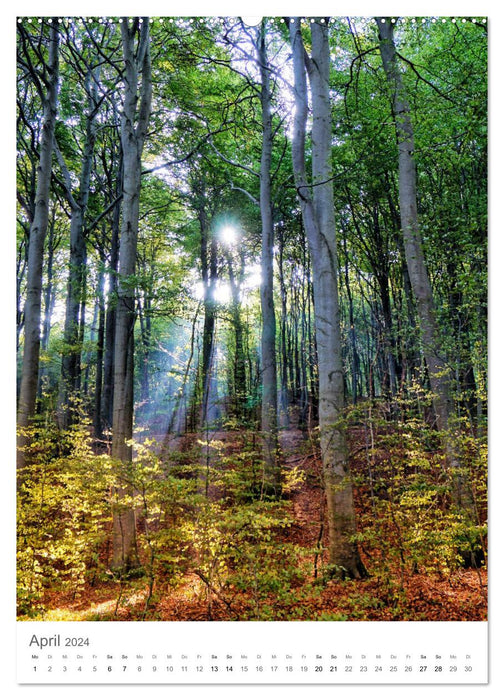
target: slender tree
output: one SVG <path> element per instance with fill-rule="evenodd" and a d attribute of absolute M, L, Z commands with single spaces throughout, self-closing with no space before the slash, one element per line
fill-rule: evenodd
<path fill-rule="evenodd" d="M 261 253 L 261 304 L 262 322 L 261 345 L 261 369 L 262 383 L 261 426 L 264 458 L 270 487 L 277 491 L 280 487 L 280 475 L 278 467 L 277 401 L 276 323 L 273 290 L 273 256 L 274 236 L 271 193 L 271 167 L 273 143 L 271 105 L 271 84 L 266 45 L 266 23 L 264 17 L 259 30 L 257 46 L 257 55 L 261 76 L 261 94 L 262 138 L 260 174 L 260 204 L 262 228 Z"/>
<path fill-rule="evenodd" d="M 409 276 L 417 304 L 424 354 L 434 395 L 434 407 L 437 425 L 440 430 L 446 430 L 448 425 L 449 407 L 449 392 L 447 366 L 441 352 L 439 334 L 437 327 L 432 289 L 426 266 L 421 237 L 417 206 L 417 182 L 414 155 L 414 134 L 410 113 L 410 109 L 398 64 L 393 34 L 394 28 L 390 18 L 376 18 L 379 31 L 381 56 L 392 96 L 392 103 L 396 129 L 399 157 L 399 197 L 401 224 Z"/>
<path fill-rule="evenodd" d="M 422 339 L 422 346 L 433 395 L 433 405 L 438 429 L 444 433 L 444 443 L 448 467 L 451 473 L 454 496 L 456 506 L 469 512 L 473 510 L 473 500 L 466 480 L 461 471 L 449 422 L 451 410 L 450 383 L 450 371 L 442 351 L 439 329 L 436 318 L 433 295 L 424 255 L 417 206 L 417 179 L 414 155 L 414 133 L 410 112 L 410 108 L 398 63 L 394 39 L 394 26 L 390 18 L 376 18 L 379 33 L 381 57 L 392 97 L 392 104 L 398 145 L 399 195 L 401 226 L 408 272 L 416 302 Z"/>
<path fill-rule="evenodd" d="M 112 456 L 126 464 L 132 460 L 131 440 L 133 431 L 133 364 L 135 311 L 134 282 L 139 216 L 139 199 L 141 183 L 141 155 L 146 136 L 151 106 L 152 86 L 148 19 L 135 18 L 131 24 L 127 18 L 122 18 L 121 29 L 124 63 L 124 102 L 121 129 L 121 136 L 124 164 L 122 222 L 119 255 L 119 277 L 116 319 L 114 373 L 113 428 Z M 113 512 L 113 550 L 112 569 L 127 572 L 138 565 L 135 516 L 133 509 L 129 507 L 118 507 Z M 128 495 L 126 488 L 118 497 Z"/>

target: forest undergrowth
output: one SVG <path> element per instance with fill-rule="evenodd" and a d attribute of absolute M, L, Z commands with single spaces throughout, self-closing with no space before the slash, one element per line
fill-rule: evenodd
<path fill-rule="evenodd" d="M 417 418 L 389 421 L 370 403 L 349 410 L 347 421 L 349 459 L 357 517 L 357 544 L 369 577 L 359 580 L 329 577 L 327 565 L 327 529 L 320 454 L 316 430 L 285 429 L 279 432 L 283 495 L 274 499 L 265 489 L 257 432 L 234 425 L 178 438 L 141 438 L 134 444 L 135 460 L 126 470 L 105 453 L 98 454 L 87 426 L 82 423 L 69 430 L 67 442 L 52 426 L 39 426 L 31 441 L 31 466 L 18 504 L 18 619 L 53 620 L 485 620 L 487 612 L 486 529 L 486 455 L 483 438 L 474 437 L 468 425 L 461 426 L 457 438 L 459 468 L 470 488 L 472 513 L 464 514 L 452 506 L 451 477 L 446 471 L 439 435 Z M 112 521 L 111 508 L 135 507 L 141 568 L 126 575 L 115 574 L 109 569 Z M 117 484 L 127 484 L 134 489 L 114 503 Z"/>

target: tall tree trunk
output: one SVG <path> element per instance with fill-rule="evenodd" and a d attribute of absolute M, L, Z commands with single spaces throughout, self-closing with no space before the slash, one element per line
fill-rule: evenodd
<path fill-rule="evenodd" d="M 353 538 L 356 533 L 355 513 L 352 484 L 348 471 L 344 429 L 341 425 L 344 395 L 344 390 L 339 321 L 337 269 L 331 155 L 331 112 L 329 96 L 329 51 L 327 22 L 319 19 L 311 23 L 312 59 L 308 58 L 302 40 L 299 17 L 289 23 L 294 65 L 295 99 L 296 107 L 292 151 L 294 175 L 312 260 L 315 314 L 315 325 L 319 374 L 319 422 L 329 535 L 329 571 L 332 576 L 360 578 L 366 573 Z M 313 196 L 307 181 L 305 169 L 305 139 L 308 105 L 305 64 L 309 73 L 313 104 L 312 156 Z"/>
<path fill-rule="evenodd" d="M 442 354 L 439 333 L 435 316 L 435 310 L 432 290 L 426 267 L 418 218 L 416 169 L 413 156 L 414 150 L 414 134 L 410 114 L 410 109 L 397 61 L 397 57 L 393 34 L 393 24 L 389 18 L 376 18 L 379 34 L 382 61 L 392 95 L 392 102 L 399 154 L 399 197 L 401 224 L 409 276 L 416 301 L 422 339 L 422 346 L 433 393 L 433 405 L 438 429 L 443 432 L 448 469 L 451 473 L 454 499 L 458 508 L 468 512 L 473 510 L 472 497 L 460 469 L 453 438 L 450 432 L 449 420 L 451 409 L 449 386 L 449 369 Z"/>
<path fill-rule="evenodd" d="M 406 307 L 404 315 L 410 329 L 416 326 L 416 316 L 414 306 L 413 296 L 404 247 L 404 239 L 401 233 L 401 220 L 394 200 L 392 196 L 388 175 L 386 176 L 387 188 L 387 198 L 389 210 L 394 230 L 394 239 L 399 250 L 402 284 L 404 296 L 404 302 Z M 414 336 L 411 332 L 407 332 L 403 337 L 401 342 L 402 362 L 400 386 L 401 390 L 408 380 L 408 376 L 413 377 L 417 368 L 420 366 L 421 362 L 415 345 Z"/>
<path fill-rule="evenodd" d="M 273 292 L 273 255 L 274 235 L 271 196 L 271 166 L 273 139 L 271 110 L 270 77 L 266 48 L 266 25 L 264 17 L 259 32 L 257 53 L 261 76 L 262 144 L 260 175 L 260 204 L 262 227 L 261 272 L 262 279 L 260 292 L 262 319 L 261 350 L 262 399 L 261 404 L 261 425 L 263 458 L 265 463 L 266 479 L 273 490 L 278 493 L 280 489 L 280 471 L 278 465 L 277 384 L 276 351 L 276 325 Z"/>
<path fill-rule="evenodd" d="M 132 461 L 131 439 L 133 432 L 133 367 L 135 308 L 135 285 L 133 281 L 136 260 L 141 180 L 141 156 L 149 118 L 152 92 L 149 41 L 149 20 L 145 18 L 141 21 L 134 19 L 131 27 L 127 18 L 122 18 L 121 31 L 125 68 L 124 73 L 125 93 L 121 129 L 121 135 L 124 163 L 122 221 L 119 257 L 119 274 L 115 340 L 114 371 L 113 430 L 112 457 L 126 464 Z M 126 572 L 138 566 L 135 517 L 134 510 L 128 506 L 117 506 L 113 512 L 113 548 L 112 569 L 121 572 Z M 125 487 L 117 490 L 118 499 L 131 496 L 130 490 Z M 137 112 L 139 72 L 141 72 L 140 100 Z M 140 35 L 135 53 L 135 36 L 138 30 Z"/>
<path fill-rule="evenodd" d="M 422 338 L 422 345 L 431 385 L 434 395 L 434 407 L 437 425 L 440 430 L 446 430 L 448 425 L 449 403 L 447 368 L 440 350 L 439 336 L 436 322 L 432 290 L 426 267 L 417 210 L 416 168 L 413 156 L 414 148 L 414 136 L 409 107 L 397 61 L 396 51 L 393 39 L 393 25 L 389 18 L 375 18 L 379 30 L 381 58 L 393 98 L 393 108 L 399 153 L 399 197 L 401 224 L 409 276 L 416 301 Z"/>
<path fill-rule="evenodd" d="M 83 401 L 87 402 L 88 398 L 90 369 L 92 356 L 92 352 L 91 348 L 95 342 L 98 334 L 98 330 L 100 303 L 98 296 L 94 299 L 93 314 L 90 328 L 89 339 L 90 346 L 85 353 L 83 362 L 81 383 L 79 386 L 79 391 Z M 85 334 L 85 303 L 81 307 L 80 330 L 80 342 L 82 348 Z"/>
<path fill-rule="evenodd" d="M 308 318 L 309 340 L 309 348 L 308 365 L 309 375 L 310 397 L 310 426 L 314 423 L 318 421 L 319 384 L 317 366 L 318 366 L 316 337 L 314 331 L 314 324 L 312 320 L 314 316 L 313 287 L 310 268 L 308 267 L 307 272 L 308 302 Z"/>
<path fill-rule="evenodd" d="M 80 315 L 86 270 L 86 245 L 83 233 L 84 229 L 83 209 L 79 206 L 72 211 L 70 231 L 70 257 L 64 333 L 64 346 L 62 362 L 62 376 L 59 406 L 59 425 L 65 430 L 76 420 L 74 403 L 80 379 L 81 349 L 79 341 L 80 329 Z"/>
<path fill-rule="evenodd" d="M 18 405 L 17 423 L 21 431 L 27 428 L 35 410 L 39 370 L 40 330 L 42 284 L 42 268 L 44 245 L 48 224 L 49 200 L 54 136 L 57 111 L 59 36 L 57 20 L 54 18 L 50 29 L 47 92 L 44 98 L 44 108 L 34 217 L 30 229 L 26 297 L 24 312 L 24 338 L 23 365 Z M 24 449 L 28 443 L 27 435 L 21 433 L 18 439 L 18 484 L 22 484 L 23 478 L 22 470 L 25 465 Z"/>

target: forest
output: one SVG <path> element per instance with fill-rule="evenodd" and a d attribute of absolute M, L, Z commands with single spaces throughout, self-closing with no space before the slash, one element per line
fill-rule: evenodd
<path fill-rule="evenodd" d="M 485 620 L 487 613 L 487 26 L 485 18 L 372 17 L 24 17 L 17 20 L 16 168 L 17 600 L 19 620 Z"/>

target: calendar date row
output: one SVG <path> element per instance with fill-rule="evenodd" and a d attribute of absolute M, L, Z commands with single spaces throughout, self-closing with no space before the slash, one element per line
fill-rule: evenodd
<path fill-rule="evenodd" d="M 470 673 L 474 670 L 471 664 L 430 665 L 424 664 L 399 664 L 385 665 L 381 664 L 363 665 L 346 664 L 340 665 L 309 665 L 305 664 L 297 665 L 211 665 L 190 665 L 134 664 L 95 664 L 91 665 L 55 664 L 37 664 L 32 666 L 32 673 L 65 673 L 69 672 L 86 673 L 152 673 L 183 674 L 187 673 L 244 674 L 299 673 L 360 674 L 375 673 L 379 674 L 410 673 Z"/>

